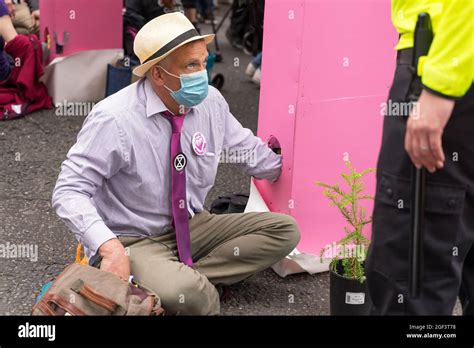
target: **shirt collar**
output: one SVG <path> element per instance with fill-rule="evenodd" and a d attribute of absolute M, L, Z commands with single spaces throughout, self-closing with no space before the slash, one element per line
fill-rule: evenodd
<path fill-rule="evenodd" d="M 145 77 L 144 86 L 146 101 L 146 116 L 149 117 L 160 113 L 165 111 L 169 111 L 163 102 L 160 98 L 155 92 L 149 80 Z M 190 111 L 194 109 L 191 107 L 187 113 L 189 114 Z"/>
<path fill-rule="evenodd" d="M 150 82 L 147 78 L 145 78 L 144 85 L 145 94 L 146 98 L 146 116 L 149 117 L 168 110 L 166 106 L 155 92 Z"/>

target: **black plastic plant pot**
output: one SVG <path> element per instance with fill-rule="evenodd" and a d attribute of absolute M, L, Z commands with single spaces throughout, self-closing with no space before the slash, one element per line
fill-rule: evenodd
<path fill-rule="evenodd" d="M 339 275 L 343 274 L 341 261 L 337 261 L 336 269 L 338 270 L 339 274 L 336 273 L 330 269 L 330 315 L 361 316 L 369 315 L 371 304 L 371 302 L 368 294 L 366 282 L 361 283 L 359 280 L 346 277 Z"/>

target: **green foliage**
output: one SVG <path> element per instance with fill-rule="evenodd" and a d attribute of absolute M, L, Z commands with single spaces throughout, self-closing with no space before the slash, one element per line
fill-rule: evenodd
<path fill-rule="evenodd" d="M 358 173 L 349 161 L 344 161 L 349 171 L 341 174 L 349 190 L 343 191 L 338 184 L 330 185 L 317 181 L 316 185 L 324 188 L 323 194 L 330 200 L 331 204 L 337 207 L 348 224 L 344 229 L 346 235 L 335 243 L 343 250 L 343 255 L 333 255 L 330 265 L 331 270 L 345 277 L 359 280 L 361 282 L 365 281 L 364 261 L 370 241 L 362 233 L 364 226 L 371 223 L 371 217 L 366 217 L 365 208 L 359 204 L 361 200 L 373 200 L 374 197 L 363 194 L 363 177 L 369 173 L 376 171 L 372 168 L 370 168 Z M 342 274 L 338 271 L 337 267 L 339 260 L 342 265 Z M 321 260 L 325 252 L 328 248 L 321 249 Z"/>

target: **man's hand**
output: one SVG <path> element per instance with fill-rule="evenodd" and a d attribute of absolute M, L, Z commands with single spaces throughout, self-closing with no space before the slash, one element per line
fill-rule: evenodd
<path fill-rule="evenodd" d="M 31 13 L 31 16 L 35 27 L 39 27 L 40 23 L 40 10 L 36 10 Z"/>
<path fill-rule="evenodd" d="M 413 108 L 408 120 L 405 138 L 405 148 L 412 161 L 417 168 L 425 167 L 432 173 L 439 169 L 443 168 L 445 159 L 442 146 L 442 137 L 443 131 L 452 113 L 455 102 L 452 100 L 438 96 L 425 90 L 423 90 L 418 101 L 418 106 Z"/>
<path fill-rule="evenodd" d="M 114 239 L 109 240 L 100 246 L 99 250 L 99 254 L 102 258 L 100 269 L 104 271 L 112 273 L 127 281 L 129 280 L 130 274 L 130 270 L 129 259 L 122 244 L 118 239 L 114 238 Z"/>
<path fill-rule="evenodd" d="M 15 6 L 12 2 L 12 0 L 4 0 L 4 1 L 7 6 L 9 14 L 12 18 L 15 16 Z"/>

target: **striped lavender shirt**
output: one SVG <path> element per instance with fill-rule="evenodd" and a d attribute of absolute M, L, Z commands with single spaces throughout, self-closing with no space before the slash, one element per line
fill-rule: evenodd
<path fill-rule="evenodd" d="M 105 242 L 119 235 L 138 236 L 155 236 L 169 232 L 171 217 L 170 141 L 171 133 L 170 123 L 158 113 L 168 109 L 153 90 L 148 80 L 142 79 L 98 103 L 85 120 L 76 142 L 67 154 L 67 159 L 62 163 L 61 170 L 53 193 L 52 204 L 57 213 L 85 247 L 89 259 L 96 254 L 99 247 Z M 219 161 L 239 162 L 238 166 L 247 173 L 259 179 L 277 180 L 281 172 L 281 156 L 277 155 L 259 138 L 248 129 L 243 127 L 230 112 L 227 103 L 218 90 L 210 86 L 207 98 L 187 114 L 182 128 L 181 143 L 183 152 L 187 158 L 186 173 L 187 201 L 190 216 L 202 211 L 206 195 L 213 186 Z M 202 133 L 207 141 L 207 152 L 199 157 L 192 149 L 192 139 L 196 132 Z"/>

